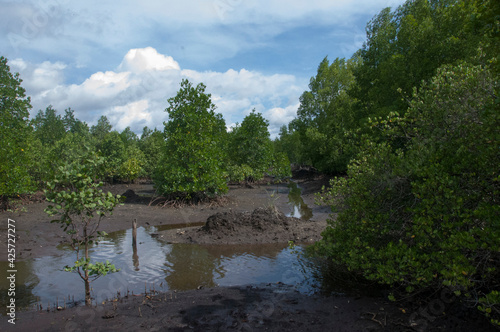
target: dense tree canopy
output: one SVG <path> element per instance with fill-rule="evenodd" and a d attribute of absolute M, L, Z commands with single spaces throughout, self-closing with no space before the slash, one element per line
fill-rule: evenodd
<path fill-rule="evenodd" d="M 28 121 L 29 111 L 31 107 L 30 102 L 30 98 L 25 96 L 25 90 L 21 85 L 22 80 L 20 79 L 19 74 L 12 74 L 5 58 L 0 56 L 0 164 L 0 196 L 2 207 L 6 205 L 6 199 L 10 196 L 17 194 L 24 193 L 31 190 L 31 178 L 26 170 L 29 163 L 29 148 L 28 141 L 31 134 L 31 128 Z"/>
<path fill-rule="evenodd" d="M 362 48 L 349 59 L 336 59 L 330 64 L 326 57 L 320 64 L 316 76 L 311 78 L 309 90 L 304 92 L 300 99 L 300 106 L 296 117 L 286 131 L 282 130 L 279 140 L 283 142 L 295 141 L 293 145 L 287 144 L 281 146 L 282 151 L 288 152 L 289 159 L 299 163 L 309 163 L 321 170 L 330 173 L 342 173 L 346 171 L 348 162 L 359 152 L 359 138 L 361 134 L 369 134 L 374 140 L 381 139 L 378 131 L 366 131 L 368 119 L 388 116 L 392 112 L 401 112 L 406 109 L 414 87 L 419 87 L 421 82 L 431 79 L 440 67 L 446 64 L 456 64 L 464 60 L 474 64 L 489 64 L 495 72 L 498 65 L 498 40 L 500 28 L 498 21 L 498 3 L 484 0 L 468 1 L 444 0 L 416 0 L 407 2 L 393 11 L 389 8 L 384 9 L 367 24 L 367 39 Z M 488 57 L 478 57 L 478 52 L 487 53 Z"/>
<path fill-rule="evenodd" d="M 303 151 L 301 155 L 302 161 L 311 163 L 321 170 L 327 172 L 346 172 L 347 164 L 353 155 L 354 146 L 348 139 L 350 134 L 349 130 L 358 126 L 359 120 L 354 117 L 355 114 L 352 109 L 354 101 L 348 94 L 354 83 L 353 70 L 357 63 L 356 59 L 348 60 L 336 58 L 330 65 L 329 61 L 326 57 L 319 65 L 316 77 L 311 78 L 309 86 L 310 90 L 303 93 L 300 99 L 300 106 L 297 113 L 297 118 L 290 124 L 298 134 L 301 141 L 300 147 Z M 286 132 L 281 133 L 286 136 Z"/>
<path fill-rule="evenodd" d="M 395 10 L 384 9 L 368 23 L 366 44 L 351 58 L 352 66 L 345 66 L 346 61 L 337 59 L 331 66 L 326 59 L 319 66 L 317 75 L 311 79 L 310 90 L 303 93 L 297 117 L 288 128 L 283 128 L 277 145 L 298 160 L 309 162 L 327 172 L 337 173 L 347 169 L 347 177 L 336 178 L 323 196 L 323 202 L 332 205 L 340 214 L 332 216 L 320 242 L 314 247 L 321 253 L 372 279 L 397 287 L 402 286 L 411 294 L 449 286 L 462 300 L 472 302 L 498 325 L 500 316 L 499 275 L 500 226 L 498 161 L 500 157 L 499 141 L 498 52 L 500 26 L 497 3 L 482 1 L 415 0 L 407 2 Z M 340 89 L 336 85 L 347 77 L 349 82 Z M 348 77 L 333 68 L 348 70 Z"/>

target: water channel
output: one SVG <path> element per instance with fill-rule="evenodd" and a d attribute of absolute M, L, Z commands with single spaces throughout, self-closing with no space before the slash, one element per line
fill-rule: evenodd
<path fill-rule="evenodd" d="M 284 244 L 254 245 L 216 245 L 170 244 L 158 239 L 155 233 L 170 228 L 178 228 L 185 225 L 157 226 L 137 229 L 137 251 L 133 250 L 131 229 L 111 233 L 97 245 L 91 248 L 92 261 L 110 261 L 121 271 L 100 278 L 91 284 L 93 297 L 98 302 L 129 293 L 139 294 L 153 289 L 157 291 L 188 290 L 202 287 L 229 286 L 283 282 L 304 293 L 312 292 L 318 285 L 316 266 L 312 262 L 298 254 L 305 249 L 299 246 L 292 250 Z M 61 271 L 65 265 L 73 266 L 76 254 L 67 246 L 59 246 L 60 255 L 16 262 L 18 272 L 16 278 L 17 287 L 16 306 L 21 307 L 28 307 L 40 302 L 45 308 L 49 302 L 52 307 L 56 302 L 61 305 L 70 299 L 78 302 L 83 300 L 83 284 L 78 274 Z M 312 217 L 312 213 L 300 196 L 300 188 L 292 181 L 289 187 L 290 216 L 308 219 Z M 4 277 L 0 282 L 0 301 L 2 306 L 7 303 L 7 281 Z M 0 262 L 0 269 L 7 270 L 7 262 Z"/>

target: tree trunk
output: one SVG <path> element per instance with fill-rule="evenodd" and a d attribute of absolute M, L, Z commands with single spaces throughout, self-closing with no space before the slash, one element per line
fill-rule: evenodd
<path fill-rule="evenodd" d="M 85 285 L 85 302 L 87 306 L 91 306 L 92 304 L 90 292 L 90 283 L 88 277 L 88 271 L 85 271 L 85 278 L 87 279 L 84 279 Z"/>
<path fill-rule="evenodd" d="M 85 291 L 85 302 L 87 306 L 91 306 L 92 304 L 90 292 L 90 284 L 88 267 L 89 266 L 85 265 L 84 275 Z M 85 261 L 88 262 L 89 256 L 88 246 L 89 246 L 87 235 L 87 230 L 84 226 L 83 233 L 85 244 Z"/>

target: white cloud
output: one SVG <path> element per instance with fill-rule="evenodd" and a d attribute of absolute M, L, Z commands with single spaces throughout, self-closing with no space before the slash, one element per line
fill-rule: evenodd
<path fill-rule="evenodd" d="M 275 135 L 281 126 L 293 118 L 302 92 L 307 89 L 308 77 L 314 74 L 317 65 L 324 55 L 347 57 L 360 47 L 365 38 L 364 23 L 384 7 L 401 5 L 405 0 L 309 0 L 291 0 L 286 2 L 275 0 L 197 0 L 173 1 L 155 0 L 113 2 L 105 1 L 30 0 L 16 1 L 10 0 L 3 3 L 0 13 L 0 45 L 13 70 L 21 73 L 27 93 L 31 95 L 34 113 L 52 104 L 60 112 L 69 107 L 74 108 L 77 117 L 93 125 L 103 113 L 108 116 L 118 131 L 129 125 L 136 132 L 140 132 L 144 125 L 160 128 L 166 119 L 167 98 L 175 96 L 182 78 L 187 78 L 195 84 L 203 81 L 227 124 L 239 123 L 254 108 L 270 120 L 270 134 Z M 279 71 L 292 74 L 268 74 Z M 153 47 L 137 48 L 139 44 Z"/>
<path fill-rule="evenodd" d="M 130 126 L 138 127 L 141 128 L 136 124 L 142 124 L 146 125 L 151 122 L 152 118 L 152 114 L 149 110 L 149 100 L 138 100 L 140 101 L 132 102 L 123 106 L 114 106 L 106 115 L 110 121 L 110 123 L 114 123 L 114 129 L 121 131 Z"/>
<path fill-rule="evenodd" d="M 94 74 L 88 79 L 83 82 L 80 86 L 72 85 L 72 87 L 77 89 L 81 88 L 85 93 L 96 98 L 116 97 L 119 93 L 123 91 L 130 86 L 130 82 L 128 78 L 130 74 L 129 72 L 122 72 L 116 73 L 112 71 L 106 71 L 105 73 L 101 72 L 98 72 Z"/>
<path fill-rule="evenodd" d="M 18 58 L 8 62 L 12 72 L 19 72 L 23 81 L 23 86 L 32 93 L 40 93 L 47 91 L 56 87 L 60 84 L 64 82 L 64 70 L 67 66 L 60 62 L 53 63 L 46 61 L 40 64 L 36 65 L 27 62 L 22 59 Z"/>
<path fill-rule="evenodd" d="M 170 56 L 166 56 L 158 53 L 154 48 L 150 47 L 139 49 L 131 49 L 125 56 L 122 62 L 118 68 L 120 70 L 127 70 L 138 73 L 148 70 L 180 70 L 179 64 Z"/>
<path fill-rule="evenodd" d="M 235 56 L 247 50 L 274 43 L 274 38 L 287 31 L 302 27 L 319 26 L 352 30 L 358 15 L 372 16 L 386 6 L 400 5 L 405 0 L 313 0 L 309 1 L 297 0 L 286 1 L 270 0 L 245 1 L 241 0 L 211 0 L 167 1 L 159 0 L 125 1 L 116 6 L 115 2 L 91 0 L 78 2 L 57 0 L 44 1 L 26 0 L 21 2 L 7 1 L 0 12 L 0 42 L 7 58 L 21 57 L 24 50 L 52 59 L 58 59 L 76 67 L 93 67 L 114 56 L 132 48 L 146 43 L 180 58 L 201 64 L 212 63 Z"/>
<path fill-rule="evenodd" d="M 37 89 L 32 86 L 27 87 L 27 93 L 32 96 L 34 110 L 43 109 L 50 104 L 60 112 L 69 107 L 73 108 L 78 118 L 94 125 L 102 114 L 106 115 L 115 129 L 120 131 L 129 126 L 138 134 L 144 126 L 162 128 L 167 115 L 164 111 L 168 105 L 167 100 L 175 95 L 179 89 L 182 78 L 187 78 L 195 85 L 202 82 L 207 86 L 206 93 L 210 93 L 219 113 L 223 115 L 227 124 L 241 123 L 243 119 L 254 107 L 270 120 L 270 133 L 276 133 L 284 121 L 293 119 L 299 97 L 306 87 L 306 82 L 300 82 L 292 75 L 275 74 L 269 75 L 244 69 L 237 71 L 231 69 L 225 72 L 199 72 L 187 69 L 181 70 L 177 62 L 171 57 L 159 53 L 153 48 L 149 47 L 142 49 L 131 49 L 125 56 L 115 71 L 96 72 L 79 84 L 66 85 L 59 81 L 44 90 Z M 17 65 L 20 69 L 26 65 L 24 70 L 28 76 L 41 73 L 49 67 L 62 75 L 65 67 L 61 64 L 42 63 L 38 66 L 27 64 L 19 58 Z"/>
<path fill-rule="evenodd" d="M 272 137 L 276 136 L 279 132 L 279 128 L 284 125 L 286 125 L 296 117 L 297 111 L 301 103 L 296 103 L 296 104 L 288 106 L 284 108 L 280 107 L 273 108 L 264 112 L 264 117 L 268 119 L 270 123 L 270 131 Z"/>

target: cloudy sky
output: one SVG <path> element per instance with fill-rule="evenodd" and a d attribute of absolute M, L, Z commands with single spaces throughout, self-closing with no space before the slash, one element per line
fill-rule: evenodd
<path fill-rule="evenodd" d="M 120 131 L 129 126 L 138 134 L 144 126 L 161 128 L 168 117 L 164 110 L 168 106 L 167 99 L 175 95 L 184 77 L 196 84 L 203 82 L 228 126 L 241 121 L 254 107 L 270 121 L 270 132 L 275 135 L 281 125 L 286 124 L 295 117 L 300 95 L 307 89 L 310 77 L 315 75 L 318 64 L 326 55 L 332 60 L 338 57 L 349 57 L 364 43 L 366 23 L 383 8 L 401 5 L 403 0 L 284 0 L 186 0 L 182 1 L 164 0 L 81 1 L 59 0 L 0 0 L 0 54 L 8 58 L 11 71 L 20 73 L 25 88 L 32 99 L 32 115 L 51 104 L 60 113 L 71 106 L 79 119 L 94 125 L 101 115 L 106 115 L 115 129 Z"/>

